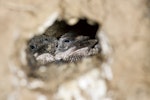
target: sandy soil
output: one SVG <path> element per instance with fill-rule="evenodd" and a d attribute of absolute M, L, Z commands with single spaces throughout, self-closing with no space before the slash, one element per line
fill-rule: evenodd
<path fill-rule="evenodd" d="M 0 3 L 0 38 L 0 81 L 0 99 L 5 100 L 11 94 L 14 89 L 11 78 L 12 74 L 10 70 L 10 66 L 13 58 L 11 56 L 16 48 L 16 39 L 25 39 L 30 37 L 37 32 L 38 27 L 42 25 L 52 13 L 57 12 L 57 11 L 61 13 L 61 17 L 67 20 L 74 18 L 80 18 L 85 17 L 90 20 L 94 20 L 102 25 L 102 29 L 106 32 L 111 44 L 113 48 L 113 55 L 112 53 L 113 60 L 112 69 L 114 77 L 112 81 L 109 84 L 110 95 L 116 100 L 149 100 L 150 96 L 150 43 L 150 30 L 150 26 L 149 1 L 143 0 L 116 0 L 112 1 L 106 0 L 74 0 L 76 1 L 68 0 L 52 0 L 50 1 L 36 0 L 36 2 L 31 0 L 24 0 L 20 1 L 16 0 L 1 0 Z M 23 89 L 20 98 L 22 100 L 28 99 L 32 100 L 34 99 L 34 95 L 38 95 L 38 93 L 33 93 L 33 91 L 28 91 L 27 89 Z"/>

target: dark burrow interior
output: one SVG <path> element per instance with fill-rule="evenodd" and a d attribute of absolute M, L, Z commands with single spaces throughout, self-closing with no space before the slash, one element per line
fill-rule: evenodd
<path fill-rule="evenodd" d="M 62 35 L 66 33 L 67 32 L 72 31 L 70 32 L 75 32 L 77 34 L 81 35 L 90 36 L 90 38 L 95 38 L 98 28 L 100 28 L 100 25 L 98 23 L 94 22 L 88 22 L 88 20 L 86 19 L 80 19 L 75 25 L 71 25 L 67 24 L 68 23 L 64 20 L 58 21 L 58 20 L 54 22 L 54 24 L 48 28 L 46 30 L 43 34 L 57 37 L 58 38 Z"/>
<path fill-rule="evenodd" d="M 33 69 L 38 68 L 37 66 L 39 66 L 38 62 L 36 61 L 35 56 L 37 56 L 37 53 L 31 51 L 37 51 L 37 45 L 39 45 L 40 44 L 41 48 L 40 46 L 40 51 L 43 51 L 45 47 L 45 44 L 44 46 L 39 43 L 42 43 L 40 42 L 47 41 L 48 41 L 48 38 L 46 37 L 55 37 L 56 39 L 60 39 L 62 35 L 63 35 L 68 32 L 72 32 L 78 35 L 87 36 L 91 39 L 97 39 L 98 42 L 98 39 L 96 38 L 96 34 L 98 30 L 100 27 L 100 25 L 98 23 L 94 22 L 88 22 L 88 20 L 86 19 L 80 19 L 75 25 L 71 25 L 67 24 L 68 23 L 64 20 L 56 20 L 53 25 L 47 28 L 45 32 L 41 35 L 37 35 L 30 39 L 27 43 L 27 49 L 26 49 L 28 65 Z M 43 36 L 47 38 L 38 39 L 33 41 L 33 39 L 39 37 L 43 37 L 41 36 L 45 35 Z M 52 41 L 52 40 L 53 39 L 49 40 Z M 56 48 L 58 46 L 57 44 Z M 33 42 L 32 44 L 30 43 Z M 47 52 L 42 52 L 45 53 Z M 68 42 L 67 40 L 66 42 Z M 43 42 L 45 43 L 47 42 Z M 42 54 L 41 52 L 40 54 Z M 58 60 L 57 61 L 58 63 Z"/>

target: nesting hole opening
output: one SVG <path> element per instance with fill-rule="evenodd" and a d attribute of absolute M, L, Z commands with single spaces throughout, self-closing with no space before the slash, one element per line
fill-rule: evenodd
<path fill-rule="evenodd" d="M 48 63 L 47 64 L 54 63 L 59 64 L 71 62 L 74 62 L 72 59 L 78 59 L 83 58 L 87 54 L 84 54 L 91 50 L 88 48 L 95 48 L 95 46 L 99 41 L 97 37 L 96 36 L 97 32 L 100 28 L 100 25 L 97 23 L 93 21 L 90 21 L 86 19 L 80 19 L 78 22 L 71 25 L 66 21 L 64 20 L 57 20 L 50 26 L 40 35 L 36 35 L 27 42 L 27 47 L 26 51 L 27 55 L 27 60 L 28 64 L 31 68 L 35 68 L 42 65 L 42 64 L 40 64 L 45 62 L 43 60 L 39 62 L 37 61 L 37 57 L 40 55 L 45 54 L 44 56 L 40 56 L 39 59 L 45 59 Z M 70 35 L 69 39 L 71 39 L 71 40 L 72 44 L 69 45 L 71 46 L 68 46 L 69 49 L 65 50 L 59 55 L 59 52 L 56 58 L 56 54 L 57 54 L 55 49 L 62 46 L 59 46 L 59 43 L 60 44 L 64 45 L 64 48 L 67 48 L 64 44 L 70 42 L 70 40 L 64 40 L 63 42 L 65 43 L 60 43 L 61 38 L 67 33 L 72 34 L 72 33 L 76 35 Z M 63 58 L 62 60 L 61 57 L 68 56 L 71 55 L 70 57 L 66 57 L 67 61 L 66 62 Z M 72 46 L 73 47 L 75 48 L 72 49 L 76 52 L 69 51 Z M 79 39 L 78 42 L 72 42 L 72 41 L 76 41 L 75 40 L 74 38 Z M 53 44 L 52 46 L 48 45 L 51 43 L 53 43 Z M 82 44 L 85 47 L 83 48 L 82 49 Z M 47 60 L 52 60 L 52 62 L 51 62 Z M 75 62 L 77 62 L 79 61 L 77 60 L 75 60 Z M 79 47 L 75 47 L 76 45 Z M 63 49 L 63 45 L 62 48 L 60 49 Z M 81 39 L 79 38 L 80 36 L 81 38 Z M 91 46 L 88 45 L 92 44 L 91 45 Z M 98 53 L 100 51 L 99 49 Z M 51 54 L 51 55 L 48 54 L 52 53 Z M 43 64 L 43 65 L 47 65 L 45 64 Z M 79 48 L 80 50 L 77 49 Z M 44 57 L 46 58 L 41 58 Z M 85 53 L 84 51 L 85 49 Z M 92 52 L 94 52 L 93 50 Z M 70 62 L 69 60 L 70 58 Z M 83 39 L 84 38 L 86 39 Z M 56 42 L 54 43 L 53 42 Z M 52 50 L 53 49 L 55 50 Z M 71 53 L 68 53 L 69 52 Z M 92 53 L 91 54 L 92 56 Z M 90 54 L 89 55 L 90 57 Z"/>

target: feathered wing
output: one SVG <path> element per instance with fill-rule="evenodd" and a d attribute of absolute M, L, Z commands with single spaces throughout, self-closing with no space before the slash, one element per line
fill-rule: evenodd
<path fill-rule="evenodd" d="M 90 40 L 78 42 L 72 47 L 69 48 L 69 49 L 64 52 L 60 52 L 55 55 L 55 59 L 57 60 L 61 60 L 69 62 L 75 62 L 80 60 L 84 57 L 90 56 L 96 54 L 100 51 L 99 44 L 98 45 L 97 40 L 93 39 Z"/>
<path fill-rule="evenodd" d="M 50 62 L 54 62 L 55 60 L 54 56 L 49 53 L 45 53 L 43 54 L 42 54 L 37 57 L 36 58 L 36 59 L 40 65 L 44 65 L 50 63 Z"/>

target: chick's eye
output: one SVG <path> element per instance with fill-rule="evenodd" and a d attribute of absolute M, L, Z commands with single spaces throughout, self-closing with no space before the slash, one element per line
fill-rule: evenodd
<path fill-rule="evenodd" d="M 71 41 L 69 40 L 64 40 L 64 42 L 68 43 L 69 42 Z"/>
<path fill-rule="evenodd" d="M 30 47 L 32 50 L 36 48 L 36 46 L 34 45 L 30 45 Z"/>
<path fill-rule="evenodd" d="M 48 41 L 48 39 L 46 38 L 43 40 Z"/>

